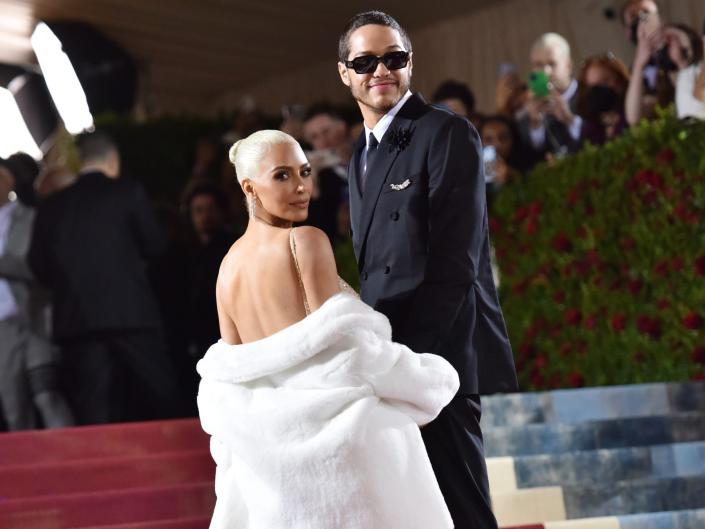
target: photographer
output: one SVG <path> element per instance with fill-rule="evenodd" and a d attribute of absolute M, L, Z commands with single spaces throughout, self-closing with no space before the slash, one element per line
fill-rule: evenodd
<path fill-rule="evenodd" d="M 628 124 L 633 125 L 637 123 L 644 117 L 650 118 L 653 114 L 656 105 L 665 106 L 673 102 L 675 95 L 674 84 L 670 74 L 678 70 L 678 66 L 670 58 L 664 37 L 664 26 L 659 14 L 657 4 L 652 0 L 628 0 L 623 6 L 620 13 L 623 28 L 636 48 L 625 105 L 625 113 Z"/>
<path fill-rule="evenodd" d="M 555 33 L 543 34 L 533 45 L 530 54 L 532 72 L 529 77 L 529 93 L 528 100 L 517 118 L 520 135 L 525 144 L 531 146 L 534 158 L 543 159 L 548 153 L 560 157 L 575 152 L 579 149 L 582 124 L 582 118 L 577 114 L 578 82 L 574 78 L 570 46 L 565 38 Z"/>

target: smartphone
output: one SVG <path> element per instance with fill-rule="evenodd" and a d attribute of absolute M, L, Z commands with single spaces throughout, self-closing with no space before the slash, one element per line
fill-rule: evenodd
<path fill-rule="evenodd" d="M 496 148 L 493 146 L 483 146 L 483 160 L 485 183 L 491 183 L 495 181 L 496 175 L 496 167 L 497 157 Z"/>
<path fill-rule="evenodd" d="M 550 92 L 550 80 L 548 75 L 543 70 L 538 70 L 530 73 L 529 75 L 528 86 L 529 90 L 533 93 L 536 98 L 547 98 Z"/>

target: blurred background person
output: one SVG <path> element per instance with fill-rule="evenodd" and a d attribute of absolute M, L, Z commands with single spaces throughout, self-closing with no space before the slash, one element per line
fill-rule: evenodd
<path fill-rule="evenodd" d="M 530 51 L 531 71 L 528 85 L 530 94 L 526 103 L 518 119 L 519 131 L 525 143 L 532 148 L 537 159 L 543 159 L 548 154 L 563 156 L 575 152 L 579 149 L 582 124 L 582 118 L 577 114 L 578 82 L 573 76 L 573 65 L 570 46 L 566 39 L 557 33 L 546 33 L 536 40 Z"/>
<path fill-rule="evenodd" d="M 498 68 L 498 77 L 495 90 L 495 113 L 514 120 L 525 106 L 529 96 L 527 84 L 521 80 L 513 64 L 504 62 L 500 64 Z"/>
<path fill-rule="evenodd" d="M 637 47 L 631 67 L 630 79 L 625 102 L 625 115 L 627 123 L 631 126 L 639 122 L 642 118 L 651 119 L 655 116 L 655 110 L 657 106 L 665 107 L 673 102 L 675 97 L 674 79 L 671 74 L 679 69 L 670 57 L 665 43 L 663 31 L 664 25 L 656 2 L 652 0 L 627 0 L 622 6 L 620 13 L 623 29 L 627 38 Z"/>
<path fill-rule="evenodd" d="M 227 229 L 227 200 L 223 192 L 213 185 L 204 184 L 194 188 L 190 193 L 186 205 L 188 214 L 190 235 L 187 247 L 187 289 L 188 295 L 187 304 L 189 315 L 188 320 L 188 351 L 193 363 L 192 375 L 196 381 L 195 362 L 202 357 L 208 347 L 217 341 L 220 335 L 215 297 L 215 285 L 221 262 L 237 237 Z"/>
<path fill-rule="evenodd" d="M 625 64 L 610 53 L 587 58 L 582 67 L 578 78 L 580 87 L 578 110 L 583 119 L 583 125 L 581 135 L 582 140 L 596 145 L 600 145 L 611 140 L 621 133 L 627 126 L 625 114 L 625 102 L 626 94 L 629 83 L 629 73 Z"/>
<path fill-rule="evenodd" d="M 705 74 L 703 70 L 703 51 L 705 39 L 689 26 L 681 24 L 675 24 L 664 27 L 664 37 L 669 55 L 678 68 L 675 78 L 675 99 L 677 115 L 681 118 L 690 117 L 705 119 Z"/>
<path fill-rule="evenodd" d="M 116 144 L 108 137 L 100 132 L 81 136 L 78 144 L 82 165 L 76 184 L 50 196 L 39 208 L 29 255 L 30 266 L 37 277 L 53 294 L 53 338 L 62 347 L 64 384 L 78 424 L 91 424 L 172 416 L 177 395 L 172 365 L 165 351 L 157 304 L 146 274 L 146 260 L 161 253 L 164 245 L 162 232 L 146 195 L 140 186 L 120 177 L 120 157 Z"/>
<path fill-rule="evenodd" d="M 39 201 L 45 200 L 52 194 L 65 188 L 73 184 L 77 180 L 77 175 L 65 166 L 61 165 L 49 165 L 41 169 L 34 183 L 35 192 Z"/>
<path fill-rule="evenodd" d="M 347 123 L 340 114 L 328 103 L 319 103 L 312 106 L 307 113 L 304 122 L 304 139 L 313 149 L 309 154 L 314 184 L 309 207 L 309 215 L 305 224 L 317 227 L 326 233 L 333 246 L 347 231 L 340 233 L 340 218 L 349 218 L 348 205 L 347 167 L 352 151 Z"/>
<path fill-rule="evenodd" d="M 474 94 L 470 89 L 467 84 L 452 80 L 446 80 L 439 85 L 434 92 L 432 98 L 432 102 L 443 106 L 455 113 L 469 119 L 477 129 L 482 121 L 482 115 L 476 112 L 476 102 Z"/>
<path fill-rule="evenodd" d="M 46 338 L 47 330 L 39 328 L 43 322 L 40 313 L 36 312 L 36 284 L 26 261 L 35 215 L 33 209 L 19 200 L 16 192 L 17 176 L 23 172 L 9 161 L 0 159 L 0 399 L 6 424 L 10 430 L 37 428 L 40 424 L 46 427 L 65 427 L 73 424 L 73 418 L 68 405 L 61 392 L 59 381 L 59 357 Z"/>

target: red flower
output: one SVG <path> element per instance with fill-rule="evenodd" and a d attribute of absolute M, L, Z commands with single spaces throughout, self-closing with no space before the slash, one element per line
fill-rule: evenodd
<path fill-rule="evenodd" d="M 526 219 L 528 215 L 528 208 L 525 206 L 521 206 L 515 211 L 514 216 L 513 218 L 514 222 L 520 222 Z"/>
<path fill-rule="evenodd" d="M 595 315 L 591 315 L 585 319 L 584 325 L 586 329 L 591 330 L 592 330 L 596 327 L 597 323 L 597 316 Z"/>
<path fill-rule="evenodd" d="M 499 220 L 494 217 L 490 217 L 489 222 L 489 230 L 491 233 L 495 233 L 495 234 L 500 231 L 501 224 L 500 224 Z"/>
<path fill-rule="evenodd" d="M 556 251 L 563 252 L 568 252 L 572 251 L 572 243 L 565 234 L 561 232 L 555 236 L 552 242 L 553 247 Z"/>
<path fill-rule="evenodd" d="M 669 272 L 669 261 L 664 260 L 655 264 L 653 270 L 655 274 L 661 277 L 666 277 Z"/>
<path fill-rule="evenodd" d="M 528 219 L 525 225 L 525 231 L 527 235 L 535 235 L 538 230 L 538 223 L 536 219 L 532 217 Z"/>
<path fill-rule="evenodd" d="M 697 313 L 691 311 L 683 318 L 682 323 L 685 328 L 691 330 L 695 330 L 700 329 L 703 325 L 703 318 Z"/>
<path fill-rule="evenodd" d="M 694 363 L 701 364 L 705 364 L 705 346 L 696 346 L 693 350 L 691 354 L 691 359 Z"/>
<path fill-rule="evenodd" d="M 560 347 L 559 352 L 562 357 L 566 357 L 569 356 L 572 351 L 573 348 L 570 342 L 564 342 Z"/>
<path fill-rule="evenodd" d="M 703 255 L 695 259 L 694 266 L 694 270 L 695 274 L 702 277 L 705 276 L 705 255 Z"/>
<path fill-rule="evenodd" d="M 566 296 L 564 291 L 557 291 L 553 296 L 554 301 L 558 303 L 562 303 L 565 302 Z"/>
<path fill-rule="evenodd" d="M 611 322 L 612 329 L 616 331 L 621 331 L 625 329 L 626 323 L 626 317 L 623 313 L 618 313 L 613 316 Z"/>
<path fill-rule="evenodd" d="M 684 266 L 684 262 L 683 258 L 679 257 L 676 257 L 672 259 L 671 263 L 671 267 L 674 272 L 677 272 L 683 270 Z"/>
<path fill-rule="evenodd" d="M 662 311 L 669 309 L 671 305 L 669 300 L 665 299 L 661 299 L 659 300 L 658 300 L 656 305 L 659 310 Z"/>
<path fill-rule="evenodd" d="M 643 315 L 637 317 L 637 329 L 643 334 L 647 335 L 653 339 L 658 339 L 661 335 L 661 323 L 658 319 L 650 317 Z"/>
<path fill-rule="evenodd" d="M 663 164 L 668 164 L 675 159 L 675 155 L 673 151 L 669 148 L 665 148 L 660 151 L 656 154 L 655 159 L 659 162 Z"/>
<path fill-rule="evenodd" d="M 528 213 L 529 215 L 534 217 L 539 215 L 542 211 L 542 206 L 540 202 L 536 201 L 532 202 L 528 205 Z"/>
<path fill-rule="evenodd" d="M 547 364 L 548 363 L 547 358 L 543 355 L 538 355 L 535 359 L 535 367 L 539 370 L 543 369 Z"/>
<path fill-rule="evenodd" d="M 620 246 L 623 250 L 628 251 L 634 249 L 636 245 L 636 243 L 633 239 L 629 238 L 625 238 L 620 241 Z"/>
<path fill-rule="evenodd" d="M 584 386 L 585 382 L 583 375 L 577 371 L 573 371 L 568 375 L 567 380 L 569 385 L 573 387 L 580 387 Z"/>
<path fill-rule="evenodd" d="M 698 373 L 694 375 L 691 378 L 692 381 L 705 381 L 705 373 Z"/>
<path fill-rule="evenodd" d="M 566 324 L 571 325 L 577 325 L 581 322 L 582 318 L 582 314 L 578 309 L 574 308 L 570 308 L 565 311 L 564 317 Z"/>
<path fill-rule="evenodd" d="M 636 279 L 631 281 L 628 284 L 628 289 L 631 294 L 636 295 L 640 292 L 643 286 L 643 282 L 640 280 Z"/>

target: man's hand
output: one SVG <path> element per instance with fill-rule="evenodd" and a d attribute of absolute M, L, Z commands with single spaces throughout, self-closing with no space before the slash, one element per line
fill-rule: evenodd
<path fill-rule="evenodd" d="M 660 24 L 649 24 L 648 20 L 639 23 L 637 31 L 637 46 L 633 65 L 635 70 L 642 71 L 646 66 L 651 58 L 663 41 L 662 29 Z"/>
<path fill-rule="evenodd" d="M 542 126 L 544 115 L 549 111 L 549 100 L 544 98 L 536 98 L 533 93 L 530 93 L 525 107 L 529 120 L 531 128 L 536 129 Z"/>
<path fill-rule="evenodd" d="M 551 88 L 548 100 L 549 102 L 548 109 L 548 113 L 553 115 L 556 119 L 562 123 L 567 127 L 571 126 L 575 118 L 566 101 L 562 98 L 560 93 L 555 88 Z"/>

